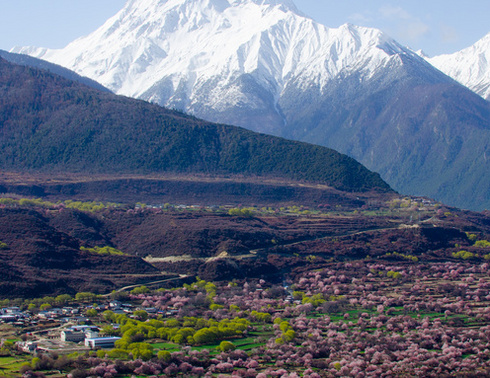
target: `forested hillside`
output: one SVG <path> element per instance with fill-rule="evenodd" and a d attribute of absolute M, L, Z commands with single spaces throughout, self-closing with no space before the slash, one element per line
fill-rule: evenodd
<path fill-rule="evenodd" d="M 12 64 L 0 59 L 0 147 L 2 151 L 0 158 L 0 167 L 4 170 L 50 172 L 130 173 L 164 173 L 240 174 L 286 178 L 327 184 L 342 189 L 356 191 L 376 188 L 390 190 L 377 173 L 372 173 L 353 159 L 326 148 L 251 132 L 241 128 L 210 123 L 142 101 L 134 100 L 105 93 L 65 79 L 45 71 Z"/>

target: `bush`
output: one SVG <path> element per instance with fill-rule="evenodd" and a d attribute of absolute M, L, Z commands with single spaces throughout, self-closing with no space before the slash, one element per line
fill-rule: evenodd
<path fill-rule="evenodd" d="M 124 360 L 128 360 L 129 358 L 129 352 L 121 349 L 113 349 L 109 351 L 108 350 L 107 354 L 109 358 L 113 359 Z"/>
<path fill-rule="evenodd" d="M 225 352 L 231 351 L 236 349 L 236 346 L 232 343 L 228 341 L 222 341 L 218 347 L 216 348 L 220 351 Z"/>
<path fill-rule="evenodd" d="M 303 297 L 302 302 L 304 304 L 310 303 L 315 307 L 317 307 L 326 301 L 321 293 L 317 293 L 319 294 L 315 294 L 310 297 L 306 296 Z"/>
<path fill-rule="evenodd" d="M 474 245 L 475 247 L 486 248 L 490 248 L 490 242 L 486 240 L 477 240 Z M 0 250 L 1 248 L 1 243 L 0 245 Z"/>
<path fill-rule="evenodd" d="M 157 357 L 158 359 L 163 361 L 165 362 L 169 362 L 171 359 L 171 353 L 165 350 L 162 350 L 158 352 Z"/>
<path fill-rule="evenodd" d="M 80 250 L 83 251 L 89 252 L 94 254 L 105 255 L 125 255 L 123 252 L 117 249 L 111 247 L 105 246 L 106 247 L 101 247 L 95 246 L 97 247 L 91 248 L 81 247 Z"/>
<path fill-rule="evenodd" d="M 466 260 L 475 258 L 477 256 L 473 253 L 465 250 L 461 250 L 461 251 L 451 253 L 454 258 Z"/>
<path fill-rule="evenodd" d="M 402 274 L 399 272 L 392 271 L 388 271 L 387 276 L 395 279 L 398 279 L 402 277 Z"/>
<path fill-rule="evenodd" d="M 97 310 L 93 309 L 90 309 L 86 311 L 86 315 L 90 318 L 92 317 L 96 317 L 98 314 Z"/>
<path fill-rule="evenodd" d="M 211 309 L 209 310 L 215 311 L 221 309 L 225 308 L 223 307 L 225 306 L 221 305 L 213 303 L 214 304 L 211 304 L 209 308 Z"/>
<path fill-rule="evenodd" d="M 140 286 L 133 289 L 130 293 L 134 295 L 143 294 L 150 292 L 150 291 L 147 287 L 143 285 L 144 286 Z"/>
<path fill-rule="evenodd" d="M 87 292 L 80 292 L 75 295 L 75 300 L 78 302 L 90 302 L 94 301 L 97 297 L 97 295 L 93 293 Z"/>
<path fill-rule="evenodd" d="M 251 208 L 233 208 L 228 211 L 228 214 L 233 216 L 248 217 L 253 217 L 255 214 L 253 209 Z"/>
<path fill-rule="evenodd" d="M 96 356 L 99 358 L 105 358 L 106 354 L 107 354 L 106 350 L 102 349 L 98 350 L 97 349 Z"/>
<path fill-rule="evenodd" d="M 139 320 L 143 322 L 147 320 L 149 316 L 147 312 L 144 310 L 138 310 L 134 312 L 134 316 Z"/>
<path fill-rule="evenodd" d="M 272 317 L 270 313 L 258 312 L 254 310 L 254 311 L 251 312 L 251 317 L 255 319 L 258 322 L 265 323 L 269 323 L 272 321 Z"/>

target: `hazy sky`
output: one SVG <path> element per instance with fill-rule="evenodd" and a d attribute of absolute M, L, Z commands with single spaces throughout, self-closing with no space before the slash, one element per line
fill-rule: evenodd
<path fill-rule="evenodd" d="M 443 53 L 451 53 L 469 46 L 490 32 L 490 0 L 334 0 L 294 0 L 297 7 L 306 14 L 329 27 L 336 27 L 348 22 L 354 24 L 379 28 L 403 44 L 411 47 L 416 50 L 422 49 L 431 56 Z M 125 0 L 0 0 L 0 49 L 9 50 L 15 46 L 30 46 L 60 48 L 79 37 L 88 34 L 123 7 Z"/>

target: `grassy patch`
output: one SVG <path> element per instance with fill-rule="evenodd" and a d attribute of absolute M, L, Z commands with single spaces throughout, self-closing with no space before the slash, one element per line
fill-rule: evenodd
<path fill-rule="evenodd" d="M 28 360 L 24 358 L 20 357 L 0 357 L 0 377 L 19 377 L 19 370 L 24 363 L 28 362 Z"/>
<path fill-rule="evenodd" d="M 238 340 L 234 340 L 232 341 L 235 346 L 239 349 L 246 351 L 248 351 L 265 345 L 267 343 L 265 342 L 256 342 L 257 338 L 258 337 L 249 337 L 247 338 Z"/>
<path fill-rule="evenodd" d="M 153 348 L 157 350 L 166 350 L 170 352 L 174 352 L 180 350 L 180 346 L 176 344 L 172 343 L 167 343 L 161 342 L 163 343 L 152 343 Z"/>
<path fill-rule="evenodd" d="M 216 344 L 204 345 L 192 347 L 192 350 L 196 350 L 201 351 L 206 349 L 209 350 L 211 356 L 212 355 L 216 355 L 220 353 L 216 348 L 221 344 L 218 343 Z"/>

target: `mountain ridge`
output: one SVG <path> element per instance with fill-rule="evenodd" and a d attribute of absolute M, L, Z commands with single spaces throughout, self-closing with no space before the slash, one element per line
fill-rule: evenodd
<path fill-rule="evenodd" d="M 0 164 L 4 170 L 15 170 L 47 172 L 83 172 L 102 173 L 106 172 L 133 173 L 168 172 L 222 174 L 239 174 L 286 177 L 291 179 L 325 183 L 337 188 L 352 190 L 368 190 L 376 187 L 382 190 L 390 190 L 377 174 L 371 172 L 351 158 L 327 148 L 256 133 L 237 127 L 210 123 L 139 100 L 130 99 L 99 91 L 65 79 L 49 72 L 11 64 L 0 58 L 0 86 L 4 94 L 0 100 L 0 143 L 4 152 L 0 158 Z"/>
<path fill-rule="evenodd" d="M 324 87 L 328 80 L 346 69 L 355 70 L 357 61 L 365 61 L 373 44 L 378 48 L 377 53 L 384 56 L 399 53 L 414 54 L 378 30 L 346 24 L 337 29 L 332 29 L 316 23 L 299 12 L 291 1 L 230 1 L 209 2 L 209 0 L 147 1 L 129 2 L 124 9 L 110 19 L 100 28 L 89 36 L 80 38 L 60 50 L 16 48 L 12 51 L 24 53 L 58 63 L 86 76 L 94 78 L 118 94 L 141 98 L 164 105 L 179 108 L 179 97 L 184 96 L 192 108 L 193 93 L 179 93 L 179 86 L 198 86 L 197 92 L 207 78 L 211 80 L 214 76 L 251 74 L 264 85 L 272 86 L 274 97 L 278 97 L 289 79 L 300 77 L 302 73 L 309 72 L 308 77 L 317 77 L 317 83 Z M 108 60 L 96 52 L 91 54 L 85 51 L 83 61 L 78 58 L 81 51 L 94 47 L 94 41 L 97 49 L 111 55 L 113 62 L 124 49 L 125 57 L 119 56 L 125 61 L 115 73 L 107 74 Z M 173 87 L 172 100 L 160 98 L 152 89 L 154 82 L 171 80 Z M 139 36 L 145 36 L 144 40 L 136 43 L 128 37 L 133 31 Z M 206 51 L 194 52 L 196 39 Z M 217 34 L 233 31 L 233 39 L 226 35 L 221 40 Z M 324 47 L 328 43 L 325 53 L 319 58 L 315 55 Z M 370 59 L 381 61 L 383 57 L 373 55 Z M 352 51 L 360 49 L 359 53 L 352 57 Z M 144 80 L 145 76 L 151 76 L 151 81 Z M 160 64 L 164 64 L 166 68 L 162 71 Z M 267 55 L 278 58 L 267 59 Z M 223 5 L 218 8 L 215 3 Z"/>
<path fill-rule="evenodd" d="M 54 64 L 47 61 L 35 58 L 28 55 L 22 54 L 10 53 L 0 49 L 0 57 L 12 63 L 25 66 L 46 70 L 69 80 L 75 81 L 93 88 L 103 91 L 110 92 L 109 90 L 97 82 L 91 79 L 79 75 L 74 72 L 59 65 Z"/>
<path fill-rule="evenodd" d="M 153 1 L 133 1 L 96 31 L 61 50 L 29 49 L 22 51 L 51 60 L 98 80 L 116 92 L 184 111 L 210 121 L 241 126 L 248 129 L 293 139 L 321 144 L 350 155 L 381 175 L 399 192 L 432 197 L 454 206 L 482 210 L 490 207 L 490 181 L 480 178 L 488 176 L 489 104 L 435 68 L 411 50 L 401 45 L 378 30 L 346 24 L 337 29 L 331 29 L 297 13 L 283 2 L 240 1 L 176 0 L 167 2 Z"/>
<path fill-rule="evenodd" d="M 473 91 L 485 99 L 490 101 L 490 32 L 474 44 L 460 51 L 450 54 L 444 54 L 427 59 L 431 64 Z"/>

